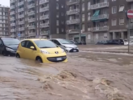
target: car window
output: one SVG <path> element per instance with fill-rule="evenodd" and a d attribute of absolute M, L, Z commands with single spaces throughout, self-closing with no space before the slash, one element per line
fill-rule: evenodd
<path fill-rule="evenodd" d="M 58 39 L 58 41 L 62 44 L 74 44 L 70 41 L 65 39 Z"/>
<path fill-rule="evenodd" d="M 29 48 L 32 46 L 34 46 L 35 47 L 33 43 L 31 41 L 27 41 L 26 44 L 27 45 L 24 47 Z"/>
<path fill-rule="evenodd" d="M 56 40 L 52 40 L 55 44 L 60 45 L 60 43 Z"/>
<path fill-rule="evenodd" d="M 11 38 L 5 38 L 3 39 L 2 39 L 4 44 L 7 46 L 12 45 L 17 45 L 21 42 L 17 39 Z"/>
<path fill-rule="evenodd" d="M 2 41 L 0 39 L 0 46 L 2 46 Z"/>
<path fill-rule="evenodd" d="M 21 42 L 21 46 L 24 47 L 25 47 L 26 41 L 22 41 L 24 42 Z"/>

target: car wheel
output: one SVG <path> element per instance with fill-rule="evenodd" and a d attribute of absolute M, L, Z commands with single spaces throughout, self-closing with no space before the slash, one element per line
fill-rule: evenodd
<path fill-rule="evenodd" d="M 20 58 L 20 55 L 18 54 L 16 54 L 16 58 Z"/>
<path fill-rule="evenodd" d="M 36 60 L 37 62 L 42 63 L 43 63 L 42 59 L 39 57 L 37 57 Z"/>
<path fill-rule="evenodd" d="M 4 56 L 8 56 L 8 52 L 7 51 L 3 51 L 2 54 Z"/>

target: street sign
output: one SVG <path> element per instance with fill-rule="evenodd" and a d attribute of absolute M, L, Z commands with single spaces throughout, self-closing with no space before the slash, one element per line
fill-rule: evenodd
<path fill-rule="evenodd" d="M 19 32 L 18 35 L 19 39 L 21 36 L 21 34 Z"/>
<path fill-rule="evenodd" d="M 129 19 L 133 19 L 133 10 L 128 10 L 127 12 L 127 16 Z"/>

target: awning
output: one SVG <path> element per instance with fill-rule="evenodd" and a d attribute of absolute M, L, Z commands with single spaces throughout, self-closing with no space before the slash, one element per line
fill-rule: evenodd
<path fill-rule="evenodd" d="M 100 10 L 99 10 L 95 11 L 95 13 L 93 15 L 93 17 L 98 16 L 100 12 Z"/>

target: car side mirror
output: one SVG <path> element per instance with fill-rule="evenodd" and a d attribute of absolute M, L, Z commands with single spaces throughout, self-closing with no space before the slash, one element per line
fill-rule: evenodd
<path fill-rule="evenodd" d="M 31 46 L 30 49 L 35 50 L 35 47 L 33 46 Z"/>

